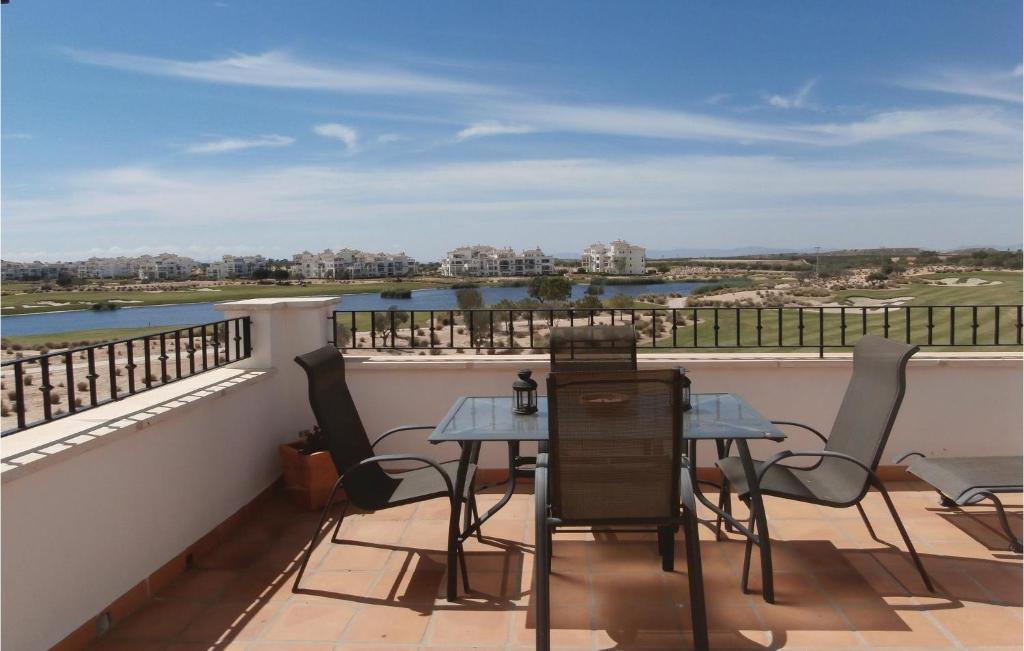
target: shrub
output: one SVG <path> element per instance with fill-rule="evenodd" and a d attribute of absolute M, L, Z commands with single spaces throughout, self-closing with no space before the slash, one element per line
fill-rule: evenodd
<path fill-rule="evenodd" d="M 49 347 L 43 346 L 38 349 L 38 354 L 43 355 L 44 355 L 50 352 L 50 351 Z"/>
<path fill-rule="evenodd" d="M 34 380 L 32 376 L 29 375 L 24 377 L 24 385 L 29 386 L 31 386 L 34 382 Z"/>
<path fill-rule="evenodd" d="M 75 402 L 76 407 L 81 407 L 82 405 L 82 399 L 77 397 L 76 397 L 74 402 Z"/>
<path fill-rule="evenodd" d="M 6 417 L 10 415 L 11 411 L 11 406 L 5 402 L 0 405 L 0 416 Z"/>
<path fill-rule="evenodd" d="M 50 400 L 51 404 L 60 404 L 62 397 L 58 392 L 51 390 L 50 395 Z"/>
<path fill-rule="evenodd" d="M 17 397 L 17 392 L 15 391 L 8 391 L 7 394 L 8 399 L 12 401 L 16 401 Z"/>
<path fill-rule="evenodd" d="M 85 391 L 87 390 L 89 385 L 86 381 L 79 381 L 76 385 L 77 390 L 80 391 Z"/>
<path fill-rule="evenodd" d="M 115 375 L 117 376 L 121 376 L 123 372 L 123 369 L 119 367 L 117 368 L 115 368 Z"/>

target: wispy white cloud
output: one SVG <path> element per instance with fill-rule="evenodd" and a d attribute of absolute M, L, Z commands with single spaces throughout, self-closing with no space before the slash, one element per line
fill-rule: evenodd
<path fill-rule="evenodd" d="M 731 97 L 731 93 L 715 93 L 703 99 L 704 103 L 712 105 L 718 105 Z"/>
<path fill-rule="evenodd" d="M 1022 64 L 1011 70 L 990 71 L 956 69 L 950 69 L 934 72 L 915 79 L 903 79 L 896 83 L 906 88 L 1018 103 L 1022 103 Z"/>
<path fill-rule="evenodd" d="M 631 106 L 608 106 L 510 103 L 496 106 L 491 110 L 504 110 L 508 118 L 529 123 L 538 131 L 559 131 L 684 140 L 728 141 L 744 143 L 787 143 L 822 146 L 845 146 L 938 133 L 959 133 L 979 136 L 1020 137 L 1020 124 L 1016 117 L 993 107 L 963 107 L 883 112 L 860 120 L 828 123 L 771 123 L 725 118 L 696 113 Z"/>
<path fill-rule="evenodd" d="M 295 142 L 294 138 L 271 134 L 248 139 L 240 138 L 226 138 L 200 143 L 191 144 L 184 147 L 184 151 L 191 154 L 217 154 L 254 148 L 269 147 L 283 147 L 291 145 Z"/>
<path fill-rule="evenodd" d="M 2 134 L 2 139 L 7 140 L 24 140 L 31 139 L 32 135 L 28 133 L 20 132 L 8 132 Z"/>
<path fill-rule="evenodd" d="M 215 83 L 282 88 L 319 90 L 364 94 L 398 95 L 423 94 L 462 95 L 466 94 L 489 95 L 500 94 L 497 90 L 488 86 L 394 68 L 315 63 L 298 58 L 284 51 L 271 51 L 260 54 L 236 54 L 227 58 L 187 61 L 114 52 L 68 49 L 67 54 L 80 63 L 147 74 Z"/>
<path fill-rule="evenodd" d="M 456 140 L 461 141 L 474 138 L 487 137 L 500 135 L 521 134 L 533 133 L 535 130 L 532 126 L 517 124 L 504 124 L 500 122 L 492 120 L 488 120 L 475 123 L 463 129 L 456 134 Z"/>
<path fill-rule="evenodd" d="M 792 94 L 788 95 L 775 94 L 766 97 L 767 103 L 773 107 L 786 109 L 801 108 L 810 108 L 808 97 L 819 79 L 813 78 L 806 82 Z"/>
<path fill-rule="evenodd" d="M 395 133 L 386 133 L 379 135 L 376 139 L 376 141 L 381 144 L 388 144 L 401 141 L 405 138 L 399 134 Z"/>
<path fill-rule="evenodd" d="M 314 132 L 324 137 L 341 141 L 345 146 L 347 153 L 354 153 L 358 151 L 359 147 L 359 140 L 358 133 L 354 128 L 338 123 L 325 123 L 313 127 Z"/>

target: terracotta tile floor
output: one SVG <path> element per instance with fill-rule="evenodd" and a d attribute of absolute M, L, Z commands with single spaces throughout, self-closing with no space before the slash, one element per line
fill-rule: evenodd
<path fill-rule="evenodd" d="M 346 516 L 341 531 L 346 544 L 319 543 L 299 595 L 290 591 L 295 562 L 317 516 L 279 499 L 269 504 L 232 539 L 174 582 L 139 612 L 114 626 L 95 649 L 383 650 L 388 649 L 528 649 L 533 646 L 532 575 L 532 494 L 524 492 L 483 528 L 487 538 L 467 543 L 472 592 L 455 604 L 444 601 L 446 508 L 441 502 Z M 774 538 L 777 604 L 765 604 L 756 593 L 744 595 L 738 587 L 743 545 L 736 540 L 713 542 L 710 531 L 702 531 L 702 549 L 712 647 L 721 649 L 840 648 L 933 649 L 1022 648 L 1021 556 L 1007 552 L 990 508 L 976 507 L 972 516 L 938 507 L 933 493 L 908 482 L 893 485 L 893 497 L 939 589 L 935 595 L 926 591 L 905 553 L 871 540 L 854 509 L 835 510 L 769 499 L 766 506 Z M 652 535 L 600 533 L 561 534 L 555 538 L 552 585 L 553 645 L 568 649 L 687 648 L 691 639 L 684 551 L 678 540 L 677 572 L 661 572 Z M 864 505 L 881 537 L 896 544 L 899 538 L 878 494 L 869 494 Z M 484 495 L 481 502 L 491 504 L 498 496 Z"/>

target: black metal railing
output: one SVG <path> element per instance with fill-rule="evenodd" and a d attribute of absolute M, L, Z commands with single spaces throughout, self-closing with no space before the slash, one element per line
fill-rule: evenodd
<path fill-rule="evenodd" d="M 447 350 L 484 350 L 507 353 L 547 350 L 549 329 L 554 326 L 616 324 L 633 324 L 637 328 L 638 347 L 643 350 L 680 349 L 809 350 L 823 356 L 826 350 L 851 348 L 860 336 L 874 334 L 926 347 L 940 348 L 1020 347 L 1022 343 L 1022 305 L 917 305 L 913 306 L 800 307 L 719 307 L 582 309 L 576 308 L 442 310 L 407 311 L 394 309 L 370 311 L 334 311 L 331 316 L 333 338 L 331 343 L 343 350 L 410 351 L 438 354 Z"/>
<path fill-rule="evenodd" d="M 5 436 L 216 368 L 251 356 L 251 322 L 249 316 L 230 319 L 38 355 L 3 361 L 0 373 L 3 383 L 3 429 L 0 436 Z"/>

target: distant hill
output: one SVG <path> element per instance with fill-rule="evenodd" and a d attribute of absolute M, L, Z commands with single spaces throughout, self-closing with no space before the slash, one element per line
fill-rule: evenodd
<path fill-rule="evenodd" d="M 794 248 L 788 249 L 761 247 L 739 247 L 741 248 L 719 249 L 683 248 L 671 249 L 648 249 L 647 254 L 648 259 L 683 258 L 730 258 L 759 255 L 774 255 L 798 253 L 806 253 L 814 250 Z"/>

